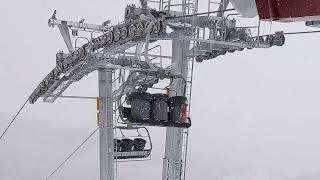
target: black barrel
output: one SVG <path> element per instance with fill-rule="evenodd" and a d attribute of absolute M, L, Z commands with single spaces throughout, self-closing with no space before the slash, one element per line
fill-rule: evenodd
<path fill-rule="evenodd" d="M 164 94 L 154 94 L 153 96 L 152 94 L 151 109 L 151 119 L 157 121 L 168 121 L 168 114 L 169 110 L 168 101 L 168 96 Z"/>
<path fill-rule="evenodd" d="M 134 151 L 143 151 L 145 147 L 146 143 L 146 140 L 145 140 L 141 138 L 136 138 L 135 140 L 134 138 L 133 145 L 134 143 L 133 150 Z"/>
<path fill-rule="evenodd" d="M 124 152 L 128 152 L 132 151 L 133 145 L 133 140 L 129 139 L 122 139 L 121 144 L 121 150 L 119 151 Z"/>
<path fill-rule="evenodd" d="M 169 98 L 169 121 L 175 123 L 186 123 L 188 122 L 187 111 L 188 102 L 187 104 L 187 98 L 183 96 L 175 96 Z"/>
<path fill-rule="evenodd" d="M 131 118 L 135 120 L 146 120 L 150 119 L 150 111 L 151 105 L 152 95 L 148 93 L 139 92 L 136 92 L 132 93 L 128 96 L 129 100 L 131 103 Z"/>
<path fill-rule="evenodd" d="M 121 145 L 122 141 L 118 139 L 114 139 L 114 150 L 115 152 L 119 152 L 121 148 Z"/>
<path fill-rule="evenodd" d="M 122 117 L 126 119 L 130 119 L 131 113 L 131 108 L 125 107 L 120 107 L 119 109 Z"/>

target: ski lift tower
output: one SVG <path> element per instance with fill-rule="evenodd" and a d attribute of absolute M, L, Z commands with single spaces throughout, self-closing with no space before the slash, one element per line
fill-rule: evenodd
<path fill-rule="evenodd" d="M 74 98 L 97 99 L 92 97 L 67 96 L 62 94 L 68 87 L 93 71 L 98 71 L 99 93 L 97 100 L 98 120 L 100 139 L 100 180 L 117 180 L 117 163 L 136 160 L 149 160 L 152 148 L 152 142 L 146 126 L 166 127 L 166 135 L 165 154 L 163 161 L 162 180 L 185 180 L 188 142 L 188 129 L 191 125 L 190 114 L 194 61 L 200 62 L 246 49 L 261 48 L 268 48 L 275 45 L 282 46 L 284 42 L 284 35 L 280 32 L 273 35 L 261 36 L 253 36 L 250 31 L 251 27 L 236 27 L 236 20 L 228 17 L 237 15 L 233 13 L 226 14 L 229 0 L 208 0 L 208 13 L 198 13 L 198 0 L 140 0 L 142 8 L 131 5 L 126 7 L 123 23 L 112 26 L 109 20 L 99 25 L 85 23 L 83 19 L 79 22 L 57 20 L 56 10 L 48 22 L 50 27 L 58 27 L 68 49 L 67 53 L 61 51 L 56 54 L 56 66 L 43 80 L 29 97 L 29 102 L 33 105 L 40 97 L 45 102 L 52 103 L 59 98 Z M 169 86 L 159 88 L 164 92 L 157 101 L 169 102 L 162 104 L 165 108 L 160 109 L 161 113 L 151 113 L 156 107 L 150 107 L 155 98 L 146 90 L 160 87 L 153 87 L 165 79 L 170 82 Z M 147 131 L 146 139 L 134 139 L 141 143 L 148 141 L 149 148 L 141 148 L 141 144 L 132 148 L 132 140 L 125 136 L 122 131 L 135 131 L 142 137 L 138 129 L 143 129 Z M 168 56 L 162 54 L 162 45 L 153 43 L 162 40 L 171 41 L 172 55 Z M 170 103 L 170 99 L 179 105 L 167 107 Z M 85 43 L 78 43 L 82 39 Z M 164 64 L 163 59 L 168 60 Z"/>

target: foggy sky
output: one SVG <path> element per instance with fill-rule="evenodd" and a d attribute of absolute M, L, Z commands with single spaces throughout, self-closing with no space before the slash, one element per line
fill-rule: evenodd
<path fill-rule="evenodd" d="M 288 36 L 285 46 L 266 49 L 246 50 L 195 65 L 194 84 L 192 99 L 192 113 L 193 125 L 190 130 L 187 179 L 214 179 L 221 174 L 247 172 L 257 168 L 273 175 L 293 178 L 309 174 L 316 174 L 320 172 L 320 110 L 320 87 L 319 34 Z M 57 18 L 77 21 L 85 18 L 86 22 L 99 24 L 109 18 L 115 24 L 122 21 L 125 6 L 135 2 L 122 0 L 68 0 L 40 0 L 24 1 L 13 0 L 2 2 L 0 6 L 1 27 L 0 56 L 0 130 L 4 129 L 10 119 L 38 84 L 55 65 L 55 54 L 65 46 L 57 28 L 48 28 L 47 23 L 55 8 L 58 12 Z M 0 144 L 0 180 L 23 180 L 45 179 L 56 166 L 85 138 L 96 128 L 95 102 L 84 100 L 59 100 L 52 104 L 47 104 L 40 101 L 34 105 L 28 105 Z M 160 179 L 164 149 L 165 128 L 150 128 L 154 147 L 152 154 L 152 161 L 123 164 L 119 165 L 118 180 L 134 180 Z M 57 173 L 55 179 L 99 179 L 98 139 L 96 135 L 88 144 Z M 97 96 L 97 73 L 93 73 L 73 85 L 65 94 L 93 96 Z M 304 23 L 284 24 L 273 23 L 272 30 L 297 31 L 314 29 L 304 27 Z M 205 11 L 207 2 L 201 0 L 200 12 Z M 268 24 L 263 31 L 268 32 Z"/>

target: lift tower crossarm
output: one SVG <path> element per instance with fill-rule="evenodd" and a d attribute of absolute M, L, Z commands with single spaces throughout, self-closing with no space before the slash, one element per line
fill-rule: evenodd
<path fill-rule="evenodd" d="M 56 19 L 56 9 L 53 14 L 49 20 L 48 21 L 49 28 L 50 27 L 58 26 L 60 32 L 68 49 L 68 50 L 71 54 L 74 50 L 74 47 L 73 47 L 69 31 L 69 28 L 86 31 L 90 30 L 92 31 L 103 32 L 110 29 L 110 27 L 101 25 L 87 24 L 83 22 L 85 21 L 84 19 L 78 22 L 69 21 L 59 20 Z"/>
<path fill-rule="evenodd" d="M 54 26 L 65 25 L 70 28 L 73 28 L 81 30 L 90 30 L 100 32 L 101 32 L 112 29 L 110 28 L 112 27 L 101 25 L 90 24 L 84 23 L 84 21 L 83 20 L 78 22 L 72 21 L 59 20 L 55 18 L 56 11 L 55 11 L 51 18 L 48 21 L 48 25 L 53 28 Z"/>
<path fill-rule="evenodd" d="M 57 25 L 62 25 L 62 24 L 67 26 L 71 28 L 74 28 L 82 30 L 90 30 L 100 32 L 102 32 L 110 29 L 110 27 L 109 26 L 97 25 L 93 24 L 89 24 L 82 22 L 67 21 L 54 19 L 49 19 L 49 27 L 53 27 Z"/>

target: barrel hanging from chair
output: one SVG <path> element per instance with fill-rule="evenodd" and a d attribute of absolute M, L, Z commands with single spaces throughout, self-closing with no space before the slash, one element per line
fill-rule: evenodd
<path fill-rule="evenodd" d="M 169 98 L 169 121 L 173 123 L 187 123 L 188 121 L 187 112 L 188 102 L 186 97 L 182 96 L 175 96 Z"/>
<path fill-rule="evenodd" d="M 150 113 L 152 96 L 151 94 L 142 92 L 136 92 L 132 93 L 128 96 L 131 103 L 131 118 L 135 120 L 149 120 L 150 118 Z"/>

